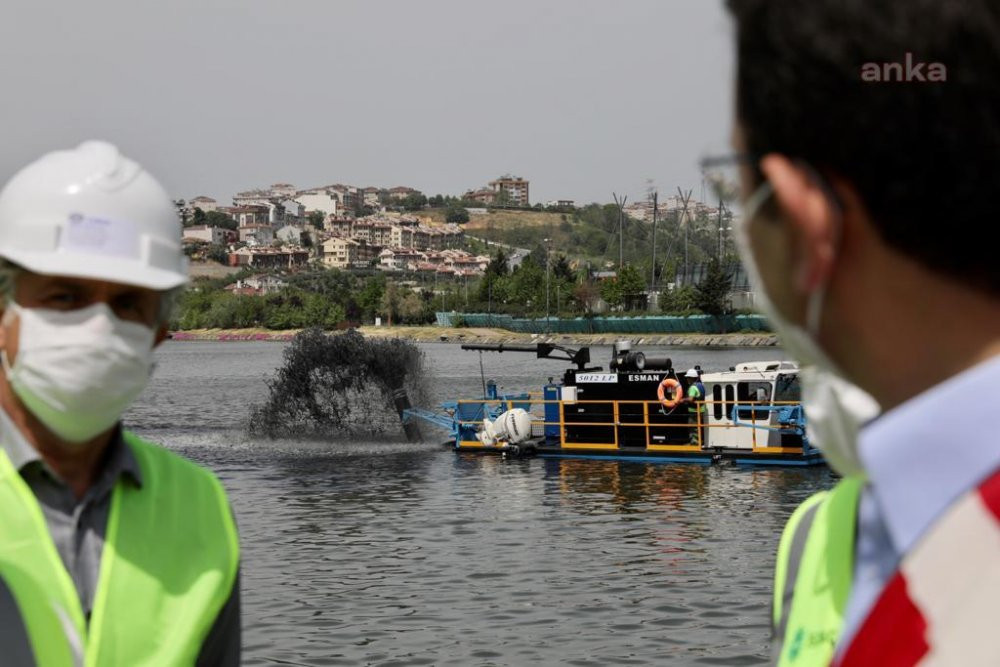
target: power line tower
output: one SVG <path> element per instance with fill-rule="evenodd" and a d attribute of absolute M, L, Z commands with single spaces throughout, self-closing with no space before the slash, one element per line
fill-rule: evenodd
<path fill-rule="evenodd" d="M 688 208 L 691 198 L 693 190 L 689 189 L 685 194 L 679 186 L 677 189 L 682 205 L 681 213 L 679 219 L 679 223 L 684 225 L 684 280 L 687 281 L 689 274 L 689 253 L 688 230 L 690 223 Z"/>

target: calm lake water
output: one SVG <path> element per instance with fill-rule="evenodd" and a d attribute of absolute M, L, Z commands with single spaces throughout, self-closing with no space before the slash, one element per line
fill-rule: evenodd
<path fill-rule="evenodd" d="M 248 406 L 266 397 L 266 380 L 280 363 L 285 344 L 255 342 L 167 342 L 161 348 L 155 379 L 125 419 L 131 428 L 213 469 L 227 486 L 241 532 L 245 663 L 251 665 L 747 665 L 767 663 L 772 566 L 780 530 L 792 509 L 807 496 L 834 483 L 826 468 L 806 470 L 534 459 L 506 461 L 490 456 L 459 455 L 436 444 L 413 445 L 402 441 L 348 442 L 254 441 L 243 433 Z M 481 393 L 478 355 L 449 344 L 424 345 L 432 394 L 441 400 Z M 485 354 L 486 373 L 509 390 L 537 389 L 548 376 L 560 376 L 564 365 L 520 353 Z M 701 350 L 668 350 L 678 369 L 699 363 L 708 371 L 743 361 L 778 358 L 775 349 Z M 593 348 L 594 364 L 607 365 L 608 348 Z"/>

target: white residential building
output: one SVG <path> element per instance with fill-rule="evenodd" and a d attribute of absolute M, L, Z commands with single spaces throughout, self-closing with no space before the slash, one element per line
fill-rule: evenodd
<path fill-rule="evenodd" d="M 271 245 L 274 241 L 274 228 L 270 225 L 249 225 L 239 227 L 239 240 L 252 247 Z"/>
<path fill-rule="evenodd" d="M 299 192 L 296 196 L 296 200 L 303 206 L 305 211 L 320 211 L 329 216 L 337 216 L 340 209 L 340 200 L 335 196 L 324 189 L 316 189 Z"/>
<path fill-rule="evenodd" d="M 188 201 L 188 207 L 192 209 L 198 208 L 206 213 L 218 210 L 218 201 L 212 198 L 205 196 L 198 196 Z"/>
<path fill-rule="evenodd" d="M 285 183 L 275 183 L 270 186 L 270 192 L 277 197 L 287 198 L 294 197 L 296 193 L 296 189 L 293 184 Z"/>

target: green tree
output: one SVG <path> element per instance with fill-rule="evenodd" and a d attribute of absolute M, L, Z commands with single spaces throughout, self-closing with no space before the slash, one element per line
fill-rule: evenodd
<path fill-rule="evenodd" d="M 311 225 L 317 229 L 323 229 L 325 215 L 320 211 L 311 211 L 308 216 L 308 220 Z"/>
<path fill-rule="evenodd" d="M 201 289 L 187 289 L 181 295 L 174 312 L 171 328 L 185 330 L 201 328 L 205 326 L 204 321 L 205 315 L 211 307 L 214 292 Z"/>
<path fill-rule="evenodd" d="M 599 293 L 601 297 L 612 309 L 616 309 L 623 304 L 623 296 L 620 284 L 615 277 L 610 279 L 606 279 L 599 283 Z"/>
<path fill-rule="evenodd" d="M 469 222 L 470 217 L 468 211 L 462 206 L 452 204 L 446 210 L 445 220 L 449 223 L 464 224 Z"/>
<path fill-rule="evenodd" d="M 418 211 L 424 209 L 427 204 L 427 197 L 421 193 L 410 193 L 403 199 L 402 204 L 403 208 L 408 211 Z"/>
<path fill-rule="evenodd" d="M 696 288 L 691 286 L 683 286 L 661 292 L 659 306 L 661 312 L 669 314 L 681 315 L 685 315 L 689 314 L 697 309 L 698 294 Z"/>
<path fill-rule="evenodd" d="M 633 264 L 626 264 L 619 273 L 617 280 L 619 284 L 622 296 L 624 306 L 626 310 L 639 310 L 643 308 L 645 304 L 645 291 L 646 283 L 639 271 Z"/>
<path fill-rule="evenodd" d="M 220 264 L 227 265 L 228 263 L 228 254 L 225 247 L 220 244 L 211 244 L 206 252 L 206 256 L 209 260 L 214 261 Z"/>
<path fill-rule="evenodd" d="M 214 227 L 219 227 L 232 230 L 237 229 L 237 222 L 231 217 L 219 211 L 210 211 L 205 214 L 205 224 Z"/>
<path fill-rule="evenodd" d="M 509 274 L 509 259 L 503 248 L 499 248 L 486 267 L 485 271 L 486 275 L 505 276 Z"/>
<path fill-rule="evenodd" d="M 590 313 L 592 304 L 600 294 L 598 287 L 591 282 L 585 282 L 576 286 L 572 291 L 572 298 L 576 305 L 577 309 L 585 313 Z"/>
<path fill-rule="evenodd" d="M 540 307 L 544 307 L 545 280 L 544 271 L 529 255 L 521 263 L 511 274 L 507 299 L 527 313 L 538 312 Z"/>
<path fill-rule="evenodd" d="M 402 297 L 401 291 L 395 282 L 389 281 L 386 286 L 383 292 L 379 312 L 387 317 L 387 325 L 392 325 L 393 321 L 398 319 L 399 309 Z"/>
<path fill-rule="evenodd" d="M 731 285 L 731 280 L 717 259 L 713 258 L 710 262 L 706 276 L 696 288 L 696 306 L 704 313 L 711 315 L 722 315 L 727 313 L 729 309 L 727 299 Z"/>
<path fill-rule="evenodd" d="M 626 310 L 637 310 L 643 308 L 645 301 L 645 283 L 638 269 L 630 264 L 625 264 L 614 278 L 603 281 L 600 285 L 601 298 L 614 308 L 622 307 Z"/>
<path fill-rule="evenodd" d="M 551 270 L 554 277 L 559 280 L 569 283 L 575 282 L 576 276 L 568 260 L 565 255 L 560 254 L 551 264 Z"/>
<path fill-rule="evenodd" d="M 356 298 L 357 304 L 361 312 L 359 313 L 364 319 L 369 320 L 374 318 L 375 314 L 381 311 L 382 301 L 386 286 L 386 280 L 384 274 L 379 273 L 375 276 L 367 279 Z"/>
<path fill-rule="evenodd" d="M 501 247 L 485 268 L 483 279 L 479 282 L 478 300 L 487 304 L 490 309 L 496 305 L 502 303 L 505 297 L 505 277 L 509 274 L 508 257 Z"/>
<path fill-rule="evenodd" d="M 197 226 L 206 224 L 207 218 L 206 213 L 199 207 L 194 207 L 192 215 L 192 225 Z"/>

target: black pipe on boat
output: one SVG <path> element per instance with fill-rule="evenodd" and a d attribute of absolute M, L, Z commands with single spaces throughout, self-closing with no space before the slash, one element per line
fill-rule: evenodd
<path fill-rule="evenodd" d="M 646 354 L 645 359 L 644 370 L 672 370 L 672 361 L 669 357 L 657 355 L 650 355 Z"/>
<path fill-rule="evenodd" d="M 418 425 L 415 420 L 405 418 L 404 410 L 410 409 L 411 405 L 406 389 L 400 388 L 393 391 L 393 399 L 394 405 L 399 415 L 405 433 L 409 442 L 422 442 L 423 440 L 421 432 Z"/>

